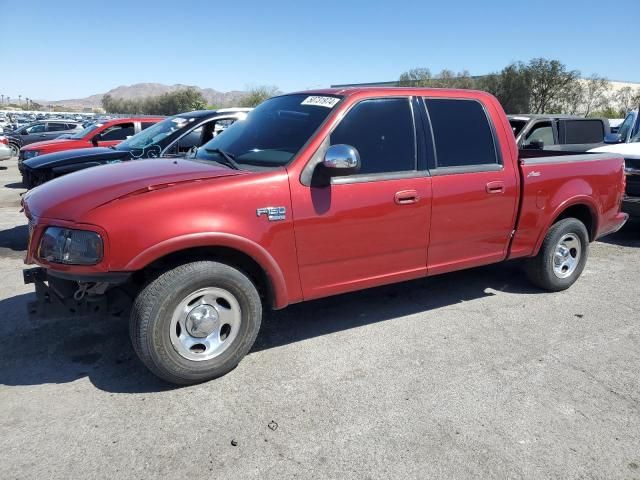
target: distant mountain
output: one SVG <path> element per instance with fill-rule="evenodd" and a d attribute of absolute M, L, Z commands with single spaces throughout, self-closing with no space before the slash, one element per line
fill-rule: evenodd
<path fill-rule="evenodd" d="M 187 88 L 193 88 L 201 93 L 209 105 L 226 106 L 236 106 L 241 98 L 246 95 L 246 92 L 240 91 L 221 92 L 210 88 L 202 88 L 195 86 L 179 84 L 171 85 L 166 85 L 158 83 L 140 83 L 132 85 L 124 86 L 119 86 L 105 93 L 92 95 L 84 98 L 51 101 L 45 100 L 36 100 L 36 102 L 45 105 L 62 106 L 74 109 L 101 107 L 101 103 L 103 96 L 108 94 L 115 98 L 122 98 L 131 99 L 162 95 L 163 94 Z"/>

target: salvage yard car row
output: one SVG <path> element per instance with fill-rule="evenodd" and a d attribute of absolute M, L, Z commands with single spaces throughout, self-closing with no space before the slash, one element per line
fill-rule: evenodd
<path fill-rule="evenodd" d="M 154 374 L 173 383 L 190 384 L 218 377 L 233 369 L 253 345 L 265 309 L 279 309 L 301 301 L 518 258 L 525 260 L 526 272 L 536 286 L 553 292 L 571 287 L 586 265 L 590 242 L 621 228 L 628 216 L 620 211 L 625 185 L 625 160 L 618 154 L 582 154 L 534 149 L 518 150 L 510 123 L 496 99 L 488 94 L 462 90 L 361 88 L 320 90 L 273 97 L 230 125 L 183 158 L 159 148 L 171 157 L 121 162 L 66 175 L 28 191 L 23 201 L 30 236 L 26 262 L 38 265 L 25 271 L 25 282 L 36 284 L 35 312 L 106 310 L 123 292 L 134 297 L 130 321 L 131 340 L 140 359 Z M 181 122 L 174 116 L 128 139 L 129 144 L 167 122 Z M 459 142 L 458 131 L 465 131 L 466 142 Z"/>

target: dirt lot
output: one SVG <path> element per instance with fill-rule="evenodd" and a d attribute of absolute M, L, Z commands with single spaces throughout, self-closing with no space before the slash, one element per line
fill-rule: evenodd
<path fill-rule="evenodd" d="M 15 160 L 0 162 L 0 400 L 0 478 L 352 478 L 559 478 L 640 479 L 640 227 L 636 224 L 594 245 L 583 277 L 568 291 L 552 295 L 532 289 L 514 264 L 489 267 L 297 305 L 272 315 L 264 325 L 253 351 L 232 373 L 218 380 L 189 388 L 174 388 L 160 382 L 141 365 L 129 345 L 126 318 L 26 320 L 25 307 L 33 288 L 22 283 L 26 227 L 19 205 L 20 184 Z"/>

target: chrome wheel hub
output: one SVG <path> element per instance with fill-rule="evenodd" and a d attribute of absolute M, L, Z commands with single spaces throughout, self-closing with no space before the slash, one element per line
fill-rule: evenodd
<path fill-rule="evenodd" d="M 177 353 L 186 359 L 196 361 L 208 360 L 219 355 L 229 348 L 238 334 L 241 321 L 241 310 L 238 301 L 229 291 L 219 288 L 210 287 L 197 290 L 184 298 L 178 305 L 174 311 L 170 327 L 170 340 Z"/>
<path fill-rule="evenodd" d="M 572 275 L 580 262 L 582 245 L 578 236 L 572 233 L 568 233 L 562 237 L 556 246 L 552 261 L 554 274 L 559 278 L 566 278 Z"/>

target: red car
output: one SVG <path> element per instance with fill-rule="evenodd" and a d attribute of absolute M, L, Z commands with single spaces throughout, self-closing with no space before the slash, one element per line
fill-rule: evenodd
<path fill-rule="evenodd" d="M 82 313 L 98 311 L 122 291 L 134 296 L 130 322 L 131 339 L 138 355 L 151 371 L 172 383 L 189 384 L 214 378 L 232 370 L 250 349 L 261 325 L 263 308 L 282 309 L 291 303 L 518 258 L 526 260 L 526 272 L 534 284 L 548 291 L 566 290 L 577 280 L 585 266 L 591 242 L 622 227 L 628 216 L 619 211 L 625 188 L 623 157 L 613 154 L 568 154 L 518 149 L 508 120 L 496 98 L 486 93 L 466 90 L 364 88 L 319 90 L 273 97 L 198 149 L 193 159 L 155 159 L 96 167 L 55 179 L 26 193 L 23 203 L 31 231 L 26 261 L 40 266 L 25 271 L 25 282 L 36 284 L 37 309 L 51 311 L 56 306 Z"/>
<path fill-rule="evenodd" d="M 93 147 L 106 147 L 115 146 L 126 139 L 164 119 L 165 117 L 146 117 L 132 117 L 113 119 L 103 122 L 94 123 L 75 135 L 65 138 L 32 143 L 20 149 L 19 158 L 19 166 L 23 161 L 33 157 L 59 151 Z"/>

